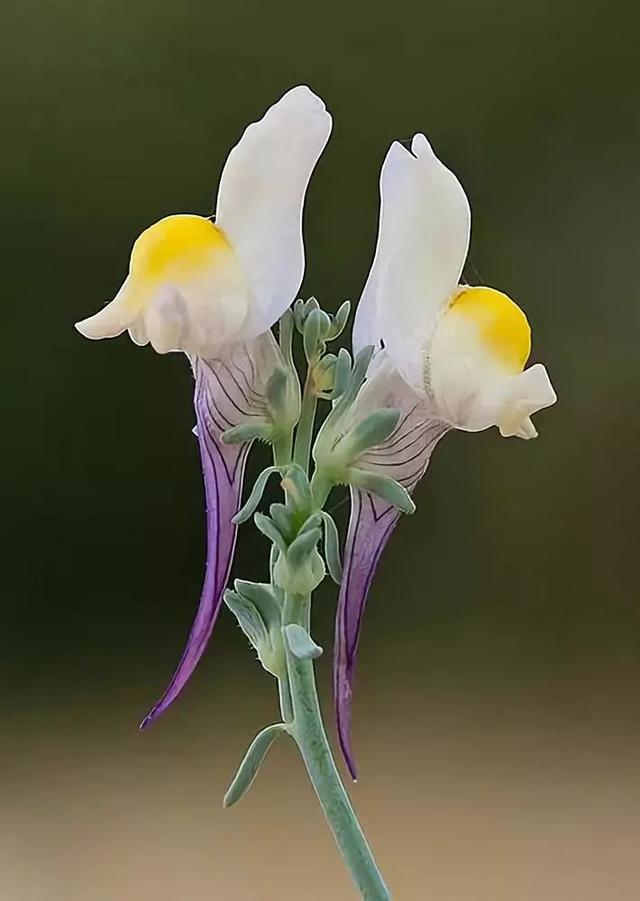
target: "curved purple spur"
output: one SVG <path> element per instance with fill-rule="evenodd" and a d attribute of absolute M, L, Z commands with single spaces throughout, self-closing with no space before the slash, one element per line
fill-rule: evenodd
<path fill-rule="evenodd" d="M 343 574 L 336 615 L 334 657 L 334 700 L 340 745 L 349 771 L 355 781 L 357 775 L 350 734 L 353 681 L 357 650 L 367 596 L 379 559 L 399 519 L 400 511 L 387 502 L 358 487 L 351 486 L 351 513 L 344 555 Z M 394 407 L 401 410 L 401 417 L 396 428 L 386 442 L 366 452 L 358 462 L 358 467 L 393 478 L 411 493 L 426 470 L 435 445 L 450 427 L 434 417 L 426 404 L 404 384 L 398 375 L 383 366 L 364 387 L 356 403 L 356 417 L 364 416 L 375 408 Z"/>
<path fill-rule="evenodd" d="M 206 648 L 220 610 L 232 563 L 238 527 L 230 521 L 240 508 L 245 465 L 251 443 L 225 444 L 221 437 L 222 433 L 233 426 L 253 420 L 264 423 L 267 412 L 265 393 L 266 384 L 278 360 L 278 349 L 272 334 L 268 332 L 252 342 L 235 345 L 224 360 L 207 360 L 197 357 L 191 359 L 195 377 L 194 403 L 197 423 L 196 431 L 200 447 L 205 489 L 207 535 L 205 576 L 200 600 L 181 660 L 163 695 L 140 724 L 143 731 L 166 710 L 181 692 L 194 671 Z"/>

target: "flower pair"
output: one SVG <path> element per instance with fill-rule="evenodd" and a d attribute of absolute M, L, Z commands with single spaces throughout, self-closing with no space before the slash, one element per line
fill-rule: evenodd
<path fill-rule="evenodd" d="M 195 374 L 195 409 L 205 482 L 208 534 L 206 575 L 198 611 L 182 658 L 168 688 L 142 725 L 156 718 L 175 699 L 197 665 L 213 629 L 231 567 L 237 527 L 231 521 L 241 505 L 243 470 L 251 443 L 256 437 L 277 445 L 295 425 L 300 414 L 299 389 L 285 347 L 279 347 L 270 331 L 298 294 L 304 271 L 302 215 L 307 184 L 331 131 L 331 118 L 321 100 L 303 86 L 292 89 L 248 129 L 230 154 L 220 180 L 215 219 L 191 215 L 170 216 L 147 229 L 133 245 L 129 273 L 115 299 L 95 315 L 76 326 L 88 338 L 114 337 L 127 330 L 135 344 L 150 343 L 157 352 L 182 351 L 188 355 Z M 361 453 L 351 470 L 352 509 L 336 623 L 335 690 L 340 739 L 350 770 L 355 773 L 349 742 L 349 716 L 353 668 L 365 600 L 377 561 L 398 517 L 398 507 L 376 491 L 374 478 L 390 476 L 411 492 L 424 471 L 435 443 L 450 427 L 474 432 L 496 424 L 503 436 L 535 437 L 531 414 L 556 400 L 544 367 L 538 364 L 523 372 L 530 348 L 530 331 L 525 315 L 507 296 L 489 288 L 459 284 L 469 244 L 470 212 L 465 193 L 456 178 L 435 156 L 423 134 L 415 136 L 410 150 L 394 142 L 382 169 L 380 226 L 374 262 L 356 313 L 353 338 L 354 352 L 375 349 L 368 376 L 349 413 L 350 428 L 379 408 L 398 409 L 398 423 L 385 440 Z M 345 436 L 337 432 L 329 456 Z M 317 466 L 328 465 L 318 454 Z"/>

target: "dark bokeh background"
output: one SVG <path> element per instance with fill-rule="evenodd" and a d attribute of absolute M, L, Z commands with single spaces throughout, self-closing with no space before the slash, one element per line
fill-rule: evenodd
<path fill-rule="evenodd" d="M 101 0 L 9 1 L 2 14 L 0 90 L 4 96 L 0 150 L 4 334 L 3 538 L 0 897 L 9 901 L 265 901 L 354 897 L 295 755 L 285 743 L 275 748 L 251 794 L 238 808 L 223 814 L 219 801 L 251 734 L 276 715 L 273 689 L 228 616 L 222 617 L 210 652 L 180 703 L 143 737 L 135 724 L 164 686 L 178 657 L 197 597 L 203 561 L 203 508 L 186 362 L 176 354 L 162 359 L 125 341 L 84 342 L 71 327 L 113 294 L 125 272 L 130 245 L 142 228 L 171 211 L 209 212 L 221 164 L 244 127 L 294 83 L 307 82 L 322 95 L 335 118 L 334 136 L 312 183 L 307 213 L 308 269 L 304 289 L 331 307 L 361 290 L 376 238 L 378 169 L 390 140 L 424 130 L 467 187 L 475 214 L 470 280 L 501 287 L 524 305 L 534 328 L 534 356 L 547 364 L 561 401 L 536 419 L 542 436 L 535 442 L 504 441 L 495 433 L 447 436 L 417 494 L 418 514 L 400 525 L 373 588 L 361 649 L 355 708 L 355 739 L 362 777 L 353 794 L 397 899 L 457 901 L 632 901 L 640 874 L 640 613 L 637 510 L 640 447 L 637 258 L 640 130 L 638 24 L 621 2 L 467 2 L 398 4 L 378 14 L 371 3 L 291 4 Z M 245 528 L 234 572 L 259 579 L 267 549 Z M 328 586 L 316 603 L 315 637 L 329 648 L 334 597 Z M 328 704 L 328 654 L 319 669 Z"/>

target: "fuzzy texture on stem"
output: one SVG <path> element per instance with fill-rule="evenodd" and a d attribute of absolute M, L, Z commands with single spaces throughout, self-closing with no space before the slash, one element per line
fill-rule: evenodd
<path fill-rule="evenodd" d="M 287 625 L 296 624 L 309 631 L 311 595 L 304 596 L 288 594 L 285 598 L 282 629 L 287 671 L 279 677 L 278 684 L 281 710 L 289 731 L 298 746 L 314 789 L 341 854 L 362 897 L 374 901 L 386 901 L 391 897 L 377 866 L 337 769 L 325 730 L 317 693 L 313 660 L 300 660 L 291 650 L 285 632 Z M 302 413 L 296 432 L 294 459 L 308 473 L 310 450 L 316 413 L 317 401 L 311 378 L 308 372 L 302 402 Z M 286 464 L 286 445 L 274 449 L 274 461 L 279 465 Z"/>
<path fill-rule="evenodd" d="M 375 863 L 373 856 L 339 775 L 331 751 L 322 719 L 316 687 L 313 661 L 297 659 L 285 642 L 289 689 L 292 703 L 294 717 L 289 730 L 300 750 L 310 779 L 339 849 L 363 898 L 373 901 L 387 901 L 391 896 Z M 310 597 L 293 596 L 287 598 L 285 605 L 285 619 L 308 628 Z"/>

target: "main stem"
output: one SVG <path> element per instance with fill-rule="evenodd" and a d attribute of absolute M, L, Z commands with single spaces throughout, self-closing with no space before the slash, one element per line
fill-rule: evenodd
<path fill-rule="evenodd" d="M 324 726 L 317 693 L 313 660 L 301 660 L 291 653 L 283 630 L 287 672 L 279 679 L 280 701 L 283 716 L 301 753 L 310 779 L 341 854 L 363 898 L 369 901 L 390 901 L 391 896 L 379 871 L 335 764 Z M 302 399 L 301 414 L 297 429 L 293 458 L 307 473 L 316 411 L 317 399 L 313 388 L 311 372 L 308 371 Z M 283 627 L 294 622 L 309 630 L 311 596 L 291 595 L 286 596 L 283 614 Z M 282 465 L 291 459 L 291 444 L 284 442 L 273 448 L 275 465 Z"/>
<path fill-rule="evenodd" d="M 293 456 L 293 461 L 299 465 L 307 472 L 309 464 L 312 438 L 317 406 L 317 399 L 312 382 L 313 377 L 311 366 L 309 366 L 303 393 L 300 418 L 296 432 Z"/>
<path fill-rule="evenodd" d="M 342 856 L 363 898 L 372 901 L 389 901 L 391 896 L 382 878 L 336 767 L 323 723 L 317 692 L 313 662 L 297 658 L 289 651 L 285 638 L 285 646 L 290 694 L 293 710 L 293 720 L 289 730 L 299 748 L 315 791 Z M 308 629 L 310 596 L 288 596 L 285 605 L 285 619 L 287 623 L 295 622 Z"/>

